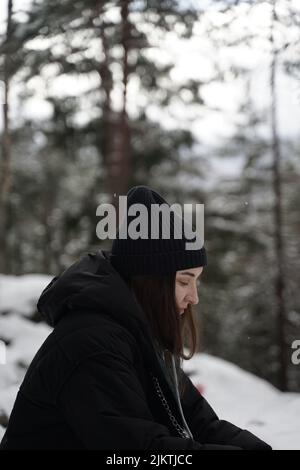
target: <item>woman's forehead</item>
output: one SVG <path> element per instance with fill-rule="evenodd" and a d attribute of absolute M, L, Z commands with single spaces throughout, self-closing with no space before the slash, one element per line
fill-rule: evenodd
<path fill-rule="evenodd" d="M 197 268 L 192 268 L 180 270 L 175 274 L 180 275 L 185 275 L 185 274 L 190 276 L 191 277 L 196 277 L 202 273 L 203 269 L 203 267 L 195 267 Z"/>

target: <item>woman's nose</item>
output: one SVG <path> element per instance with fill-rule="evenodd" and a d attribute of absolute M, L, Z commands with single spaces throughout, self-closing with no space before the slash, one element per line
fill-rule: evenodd
<path fill-rule="evenodd" d="M 198 288 L 194 287 L 191 292 L 190 292 L 188 297 L 189 299 L 189 303 L 193 304 L 194 305 L 198 304 L 199 301 L 197 289 Z"/>

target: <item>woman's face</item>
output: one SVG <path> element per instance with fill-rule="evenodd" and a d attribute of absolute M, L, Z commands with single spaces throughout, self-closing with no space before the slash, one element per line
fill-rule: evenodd
<path fill-rule="evenodd" d="M 203 271 L 203 267 L 199 267 L 197 268 L 193 268 L 181 270 L 176 272 L 175 290 L 176 304 L 180 314 L 183 314 L 188 305 L 190 304 L 194 305 L 198 303 L 198 295 L 197 290 L 199 279 L 199 277 Z"/>

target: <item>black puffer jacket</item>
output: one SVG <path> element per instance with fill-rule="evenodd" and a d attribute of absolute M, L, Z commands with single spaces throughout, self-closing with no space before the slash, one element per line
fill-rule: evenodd
<path fill-rule="evenodd" d="M 87 254 L 49 284 L 42 294 L 37 307 L 54 328 L 34 358 L 27 372 L 16 399 L 7 430 L 1 444 L 0 449 L 143 449 L 160 450 L 164 449 L 195 450 L 237 448 L 266 450 L 271 448 L 252 434 L 218 418 L 215 413 L 181 369 L 180 380 L 185 381 L 185 391 L 181 399 L 182 410 L 194 439 L 183 436 L 184 425 L 178 404 L 156 354 L 147 321 L 126 284 L 110 264 L 107 252 L 101 251 L 95 254 Z M 166 399 L 167 405 L 162 403 L 162 395 Z"/>

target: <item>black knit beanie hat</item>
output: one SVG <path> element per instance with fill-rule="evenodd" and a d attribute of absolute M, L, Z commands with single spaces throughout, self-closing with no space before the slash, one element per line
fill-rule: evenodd
<path fill-rule="evenodd" d="M 170 238 L 166 239 L 162 237 L 161 219 L 159 219 L 159 235 L 158 239 L 149 238 L 145 239 L 140 238 L 134 239 L 129 237 L 122 239 L 119 237 L 120 227 L 113 242 L 110 256 L 110 260 L 112 264 L 119 273 L 126 276 L 137 275 L 150 275 L 169 274 L 180 270 L 203 266 L 207 265 L 207 261 L 206 252 L 204 246 L 200 249 L 186 250 L 186 242 L 193 242 L 193 239 L 186 239 L 182 230 L 182 238 L 174 238 L 173 228 L 174 226 L 174 214 L 170 211 L 171 215 L 170 220 Z M 148 217 L 148 230 L 151 235 L 151 223 L 150 216 L 152 203 L 157 205 L 164 204 L 169 205 L 163 197 L 155 191 L 148 187 L 144 186 L 137 186 L 130 189 L 127 195 L 127 209 L 134 204 L 142 204 L 147 207 Z M 134 217 L 128 216 L 126 221 L 127 227 Z M 181 218 L 181 224 L 186 223 Z"/>

